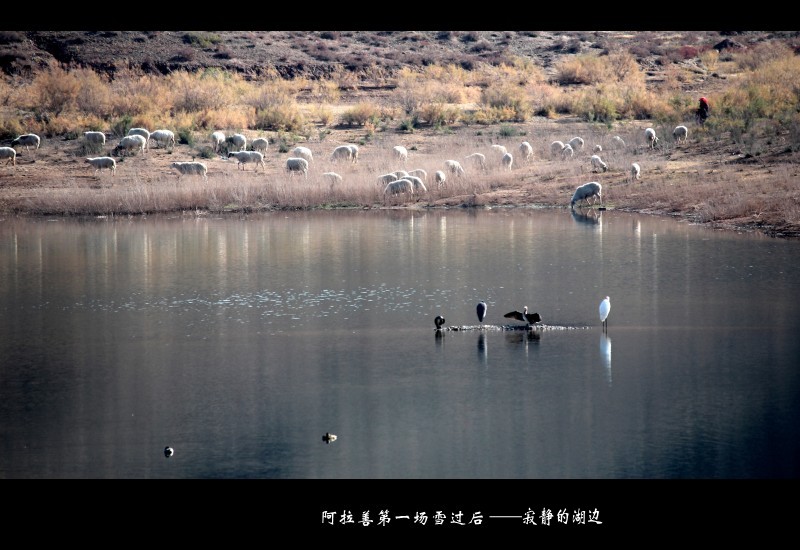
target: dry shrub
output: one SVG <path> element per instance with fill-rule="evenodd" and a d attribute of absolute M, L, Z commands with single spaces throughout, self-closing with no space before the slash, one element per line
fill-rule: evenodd
<path fill-rule="evenodd" d="M 528 119 L 531 113 L 531 109 L 525 89 L 513 83 L 501 80 L 484 89 L 481 94 L 481 104 L 483 109 L 490 109 L 500 117 L 498 121 L 524 121 Z"/>
<path fill-rule="evenodd" d="M 315 105 L 310 108 L 310 116 L 324 126 L 328 126 L 332 123 L 334 119 L 334 115 L 333 111 L 329 106 L 320 104 L 319 105 Z"/>
<path fill-rule="evenodd" d="M 122 70 L 117 72 L 111 86 L 112 115 L 117 117 L 124 116 L 133 116 L 148 112 L 168 112 L 172 109 L 171 94 L 168 87 L 164 85 L 166 79 L 151 75 L 147 75 L 131 70 Z"/>
<path fill-rule="evenodd" d="M 706 69 L 713 72 L 717 70 L 720 59 L 720 53 L 718 50 L 711 48 L 713 49 L 708 49 L 702 52 L 699 57 L 702 64 Z"/>
<path fill-rule="evenodd" d="M 231 128 L 242 128 L 251 127 L 255 119 L 255 110 L 251 107 L 243 106 L 207 110 L 199 113 L 196 119 L 196 127 L 212 130 Z"/>
<path fill-rule="evenodd" d="M 458 107 L 441 103 L 425 103 L 419 107 L 415 113 L 416 117 L 421 121 L 433 125 L 450 125 L 456 123 L 460 119 L 461 111 Z"/>
<path fill-rule="evenodd" d="M 73 73 L 80 83 L 79 91 L 76 97 L 76 108 L 86 113 L 102 117 L 109 117 L 112 113 L 112 108 L 111 91 L 108 79 L 102 77 L 90 69 L 82 68 L 74 71 Z"/>
<path fill-rule="evenodd" d="M 77 76 L 60 67 L 54 67 L 35 75 L 29 90 L 30 94 L 27 99 L 29 101 L 28 108 L 38 112 L 51 112 L 57 115 L 63 111 L 75 108 L 81 87 L 81 83 Z"/>
<path fill-rule="evenodd" d="M 290 131 L 297 132 L 302 130 L 305 125 L 305 118 L 297 105 L 293 103 L 275 105 L 260 110 L 256 110 L 255 123 L 256 128 L 267 130 L 282 131 Z"/>
<path fill-rule="evenodd" d="M 311 95 L 313 99 L 320 103 L 334 103 L 338 102 L 341 96 L 341 91 L 335 81 L 325 79 L 314 82 L 311 87 Z"/>
<path fill-rule="evenodd" d="M 780 58 L 788 57 L 794 53 L 789 46 L 781 42 L 771 43 L 761 43 L 744 51 L 735 53 L 733 56 L 740 70 L 756 71 L 762 66 Z"/>
<path fill-rule="evenodd" d="M 586 55 L 580 55 L 573 57 L 564 59 L 556 64 L 556 81 L 562 85 L 587 84 L 592 84 L 601 82 L 608 78 L 609 69 L 607 64 L 604 59 L 596 56 Z"/>
<path fill-rule="evenodd" d="M 176 71 L 166 77 L 173 105 L 176 110 L 186 112 L 197 112 L 209 109 L 220 109 L 233 102 L 230 92 L 231 88 L 220 73 L 204 73 L 200 72 L 192 73 L 185 71 Z"/>
<path fill-rule="evenodd" d="M 341 123 L 349 125 L 363 125 L 368 121 L 380 121 L 382 117 L 382 113 L 380 107 L 371 102 L 360 102 L 343 113 L 341 117 Z"/>

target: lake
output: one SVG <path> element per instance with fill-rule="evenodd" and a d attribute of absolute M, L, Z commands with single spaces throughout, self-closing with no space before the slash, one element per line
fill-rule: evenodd
<path fill-rule="evenodd" d="M 714 230 L 660 218 L 609 211 L 528 209 L 281 212 L 247 215 L 91 219 L 7 218 L 0 221 L 0 479 L 786 479 L 799 477 L 800 365 L 800 243 Z M 542 316 L 542 326 L 531 328 L 502 315 L 526 307 Z M 611 304 L 607 330 L 602 329 L 597 308 L 606 295 Z M 478 301 L 488 304 L 483 327 L 475 316 Z M 443 331 L 433 326 L 437 314 L 446 318 Z M 338 435 L 336 441 L 323 442 L 326 432 Z"/>

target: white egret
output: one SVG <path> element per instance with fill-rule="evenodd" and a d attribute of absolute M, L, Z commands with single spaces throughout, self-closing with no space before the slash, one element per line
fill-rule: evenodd
<path fill-rule="evenodd" d="M 604 330 L 607 330 L 607 320 L 610 310 L 610 299 L 607 295 L 600 304 L 599 309 L 599 314 L 602 325 Z"/>

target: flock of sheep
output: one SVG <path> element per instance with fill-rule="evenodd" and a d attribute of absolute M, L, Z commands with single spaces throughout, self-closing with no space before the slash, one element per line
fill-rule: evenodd
<path fill-rule="evenodd" d="M 269 139 L 259 136 L 249 143 L 245 134 L 237 133 L 227 136 L 221 130 L 211 133 L 211 149 L 223 159 L 236 161 L 238 169 L 245 170 L 247 165 L 252 164 L 256 172 L 260 166 L 266 172 L 265 156 L 269 147 Z M 144 128 L 132 128 L 113 148 L 111 155 L 122 157 L 132 154 L 146 154 L 151 147 L 173 150 L 177 141 L 172 131 L 163 129 L 150 132 Z M 403 194 L 416 195 L 427 192 L 427 170 L 419 169 L 408 171 L 401 169 L 378 176 L 377 183 L 383 186 L 383 193 L 386 198 Z M 513 152 L 503 145 L 491 144 L 490 159 L 503 170 L 513 170 L 516 154 L 519 163 L 529 163 L 534 157 L 534 147 L 528 142 L 523 140 Z M 312 151 L 306 146 L 296 146 L 285 161 L 285 169 L 288 174 L 301 174 L 307 178 L 314 159 Z M 41 140 L 36 134 L 24 134 L 14 139 L 10 147 L 0 147 L 0 160 L 16 165 L 17 146 L 40 148 Z M 577 187 L 570 202 L 571 207 L 584 202 L 589 206 L 599 200 L 602 206 L 602 185 L 598 182 L 590 182 Z M 446 185 L 449 178 L 460 178 L 467 173 L 459 160 L 448 159 L 443 161 L 440 169 L 433 172 L 433 182 L 440 188 Z M 553 141 L 549 147 L 551 156 L 568 159 L 584 149 L 585 141 L 580 137 L 574 137 L 567 142 Z M 173 162 L 169 165 L 180 175 L 197 176 L 208 180 L 208 167 L 204 162 L 193 161 Z M 348 144 L 334 147 L 330 156 L 331 163 L 344 162 L 353 165 L 359 161 L 359 146 Z M 115 175 L 117 163 L 113 156 L 86 157 L 84 161 L 94 168 L 95 176 L 104 169 Z M 490 165 L 484 153 L 476 152 L 463 157 L 468 169 L 486 171 Z M 606 172 L 610 167 L 601 157 L 602 145 L 596 144 L 589 159 L 592 172 Z M 105 146 L 107 137 L 103 132 L 87 131 L 84 135 L 85 140 L 97 148 Z M 410 158 L 407 147 L 399 145 L 392 148 L 392 159 L 404 166 Z M 655 148 L 660 141 L 653 128 L 647 128 L 644 133 L 646 148 Z M 676 143 L 688 139 L 688 127 L 681 125 L 674 128 L 672 135 Z M 635 162 L 630 165 L 629 181 L 640 180 L 642 167 Z M 321 176 L 334 185 L 344 180 L 337 172 L 324 172 Z M 611 138 L 611 147 L 617 150 L 625 149 L 626 143 L 619 135 Z M 227 157 L 220 156 L 223 151 L 227 151 Z"/>

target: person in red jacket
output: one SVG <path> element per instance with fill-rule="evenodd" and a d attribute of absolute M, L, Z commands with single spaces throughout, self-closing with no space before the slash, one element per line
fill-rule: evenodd
<path fill-rule="evenodd" d="M 696 112 L 696 118 L 698 123 L 702 125 L 709 116 L 710 108 L 708 101 L 705 97 L 701 97 L 699 102 L 699 106 Z"/>

